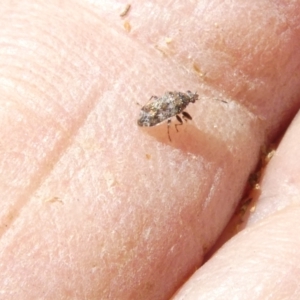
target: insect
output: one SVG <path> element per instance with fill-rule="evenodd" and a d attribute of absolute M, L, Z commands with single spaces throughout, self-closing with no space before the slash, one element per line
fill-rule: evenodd
<path fill-rule="evenodd" d="M 168 137 L 171 142 L 169 128 L 172 116 L 176 116 L 176 118 L 179 123 L 175 124 L 176 131 L 179 132 L 177 127 L 183 125 L 183 120 L 187 121 L 193 118 L 186 112 L 184 110 L 188 105 L 190 103 L 195 103 L 196 100 L 198 100 L 198 94 L 188 91 L 185 93 L 173 91 L 167 91 L 164 95 L 160 97 L 154 96 L 151 97 L 148 103 L 144 105 L 141 109 L 139 118 L 137 124 L 142 127 L 151 127 L 156 125 L 166 120 L 167 120 L 168 124 Z"/>

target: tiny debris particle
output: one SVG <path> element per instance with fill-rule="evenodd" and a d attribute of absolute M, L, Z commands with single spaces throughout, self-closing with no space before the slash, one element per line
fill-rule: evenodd
<path fill-rule="evenodd" d="M 193 69 L 194 69 L 196 73 L 199 73 L 197 74 L 201 77 L 204 77 L 204 73 L 202 72 L 200 68 L 197 64 L 197 63 L 194 62 L 193 65 Z"/>
<path fill-rule="evenodd" d="M 145 154 L 147 155 L 145 155 L 148 160 L 151 159 L 151 155 L 147 153 Z"/>
<path fill-rule="evenodd" d="M 166 50 L 164 49 L 159 45 L 156 45 L 154 46 L 155 48 L 156 49 L 165 56 L 168 56 L 168 54 Z"/>
<path fill-rule="evenodd" d="M 253 190 L 260 190 L 261 188 L 260 184 L 258 183 L 257 183 L 253 186 Z"/>
<path fill-rule="evenodd" d="M 108 188 L 112 188 L 116 183 L 116 180 L 113 174 L 114 173 L 112 173 L 109 171 L 106 172 L 105 171 L 103 175 L 106 181 L 106 183 Z"/>
<path fill-rule="evenodd" d="M 129 22 L 129 21 L 126 20 L 123 25 L 126 31 L 129 32 L 131 31 L 131 26 Z"/>
<path fill-rule="evenodd" d="M 272 145 L 272 144 L 268 146 L 264 145 L 261 148 L 261 166 L 262 168 L 266 166 L 274 155 L 276 151 L 275 149 L 275 145 Z"/>
<path fill-rule="evenodd" d="M 202 73 L 200 70 L 199 66 L 194 62 L 193 65 L 193 69 L 198 73 Z"/>
<path fill-rule="evenodd" d="M 167 120 L 168 124 L 168 135 L 170 142 L 171 140 L 169 131 L 169 127 L 171 122 L 171 118 L 175 116 L 179 123 L 175 124 L 176 131 L 179 132 L 177 127 L 183 125 L 183 120 L 187 121 L 193 118 L 186 112 L 183 110 L 191 103 L 195 103 L 196 100 L 198 100 L 198 94 L 187 91 L 186 93 L 173 91 L 168 91 L 162 97 L 152 96 L 150 99 L 141 109 L 139 118 L 137 124 L 142 127 L 151 127 L 157 125 L 166 120 Z"/>
<path fill-rule="evenodd" d="M 249 176 L 248 181 L 252 189 L 254 189 L 256 185 L 259 181 L 261 173 L 260 175 L 260 171 L 256 171 L 258 172 L 251 173 Z"/>
<path fill-rule="evenodd" d="M 44 201 L 47 203 L 53 203 L 58 202 L 63 204 L 63 202 L 59 197 L 55 196 L 51 198 L 50 198 Z"/>
<path fill-rule="evenodd" d="M 270 152 L 268 152 L 265 158 L 265 164 L 267 164 L 271 159 L 274 155 L 276 151 L 273 149 L 274 150 L 270 150 Z"/>
<path fill-rule="evenodd" d="M 256 206 L 252 206 L 250 209 L 251 214 L 252 213 L 256 210 Z"/>
<path fill-rule="evenodd" d="M 130 3 L 129 5 L 128 3 L 120 14 L 120 17 L 123 17 L 127 15 L 131 7 Z"/>
<path fill-rule="evenodd" d="M 246 213 L 248 208 L 250 204 L 253 199 L 252 198 L 248 198 L 243 204 L 240 209 L 240 213 L 242 216 Z"/>
<path fill-rule="evenodd" d="M 165 40 L 166 45 L 167 44 L 170 44 L 173 40 L 171 37 L 167 37 Z"/>

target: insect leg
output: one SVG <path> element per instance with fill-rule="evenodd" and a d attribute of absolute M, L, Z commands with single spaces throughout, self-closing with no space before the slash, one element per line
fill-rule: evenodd
<path fill-rule="evenodd" d="M 175 124 L 176 131 L 178 132 L 177 126 L 179 126 L 183 125 L 183 122 L 180 116 L 178 115 L 176 115 L 176 119 L 178 120 L 179 124 Z"/>
<path fill-rule="evenodd" d="M 168 119 L 167 124 L 168 135 L 170 142 L 172 142 L 170 136 L 169 127 L 170 129 L 171 119 Z"/>
<path fill-rule="evenodd" d="M 185 121 L 190 120 L 192 120 L 192 118 L 187 112 L 183 111 L 182 114 L 182 116 Z"/>

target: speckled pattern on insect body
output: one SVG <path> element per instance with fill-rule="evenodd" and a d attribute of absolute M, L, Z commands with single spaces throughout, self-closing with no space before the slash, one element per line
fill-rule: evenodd
<path fill-rule="evenodd" d="M 172 117 L 176 116 L 176 118 L 179 123 L 174 125 L 177 131 L 178 131 L 177 127 L 183 124 L 182 118 L 186 121 L 193 118 L 186 112 L 184 110 L 188 105 L 190 103 L 194 103 L 198 98 L 198 94 L 188 91 L 185 93 L 173 91 L 167 91 L 164 95 L 160 97 L 154 96 L 151 97 L 148 103 L 141 108 L 140 115 L 137 124 L 143 127 L 149 127 L 157 125 L 166 120 L 168 120 L 168 136 L 170 141 L 169 127 Z"/>

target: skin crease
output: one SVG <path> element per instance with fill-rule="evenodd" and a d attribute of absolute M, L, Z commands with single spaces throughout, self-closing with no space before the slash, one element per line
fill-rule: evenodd
<path fill-rule="evenodd" d="M 191 2 L 173 1 L 167 4 L 134 1 L 127 16 L 119 17 L 127 3 L 112 1 L 95 2 L 53 1 L 1 1 L 0 38 L 0 86 L 1 90 L 0 143 L 1 152 L 0 177 L 1 204 L 0 217 L 0 299 L 169 299 L 179 289 L 173 299 L 221 299 L 250 299 L 293 299 L 299 299 L 299 236 L 297 230 L 299 211 L 299 168 L 293 159 L 298 154 L 299 118 L 293 123 L 265 173 L 262 195 L 244 230 L 231 239 L 202 267 L 194 273 L 227 224 L 241 196 L 249 174 L 255 168 L 261 145 L 269 143 L 284 131 L 299 108 L 299 16 L 300 4 L 281 1 L 234 2 L 212 1 Z M 177 131 L 170 127 L 172 143 L 168 141 L 166 124 L 145 131 L 136 125 L 139 108 L 135 102 L 144 103 L 153 95 L 162 95 L 166 90 L 197 91 L 201 100 L 187 108 L 194 120 Z M 124 22 L 130 22 L 131 32 L 124 28 Z"/>

